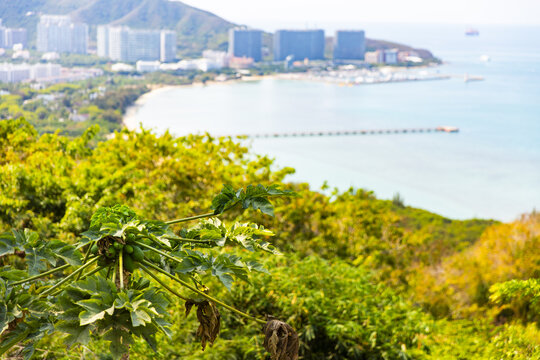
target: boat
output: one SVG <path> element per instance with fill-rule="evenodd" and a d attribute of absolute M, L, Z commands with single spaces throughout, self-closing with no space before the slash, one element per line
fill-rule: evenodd
<path fill-rule="evenodd" d="M 482 55 L 480 58 L 481 61 L 484 62 L 490 62 L 491 60 L 490 56 L 488 55 Z"/>
<path fill-rule="evenodd" d="M 479 31 L 476 29 L 472 28 L 468 28 L 465 32 L 465 35 L 470 36 L 479 36 Z"/>

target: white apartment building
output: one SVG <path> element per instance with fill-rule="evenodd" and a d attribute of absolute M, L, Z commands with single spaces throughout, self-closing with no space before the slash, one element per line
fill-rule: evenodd
<path fill-rule="evenodd" d="M 83 54 L 87 53 L 88 41 L 88 26 L 83 23 L 74 23 L 69 16 L 57 15 L 42 15 L 37 26 L 37 47 L 38 51 L 47 52 L 70 53 L 79 53 Z"/>
<path fill-rule="evenodd" d="M 175 31 L 165 30 L 160 31 L 160 62 L 173 62 L 176 58 L 177 40 L 177 36 Z"/>
<path fill-rule="evenodd" d="M 60 77 L 61 73 L 61 66 L 58 64 L 33 64 L 35 65 L 24 64 L 0 63 L 0 82 L 10 83 L 14 83 L 32 80 L 39 80 L 37 81 Z"/>
<path fill-rule="evenodd" d="M 106 57 L 119 61 L 135 62 L 140 60 L 147 61 L 160 61 L 168 62 L 174 60 L 176 53 L 176 33 L 173 31 L 165 30 L 161 31 L 157 30 L 149 30 L 131 29 L 127 27 L 99 26 L 97 33 L 97 52 L 99 56 Z"/>

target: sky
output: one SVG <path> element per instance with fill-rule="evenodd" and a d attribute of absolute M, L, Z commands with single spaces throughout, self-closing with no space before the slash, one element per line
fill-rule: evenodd
<path fill-rule="evenodd" d="M 317 0 L 270 0 L 264 1 L 250 0 L 183 0 L 184 3 L 212 12 L 232 22 L 271 31 L 281 27 L 324 27 L 328 24 L 337 23 L 347 24 L 364 23 L 432 23 L 461 24 L 471 26 L 489 24 L 540 25 L 540 0 L 386 0 L 382 1 L 344 0 L 321 1 Z"/>

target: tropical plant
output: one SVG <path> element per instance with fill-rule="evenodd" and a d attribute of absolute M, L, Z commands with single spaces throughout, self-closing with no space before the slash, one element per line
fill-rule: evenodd
<path fill-rule="evenodd" d="M 57 240 L 45 241 L 32 231 L 5 233 L 2 237 L 0 256 L 20 258 L 19 262 L 7 261 L 0 274 L 0 356 L 19 344 L 18 353 L 26 358 L 32 357 L 36 340 L 56 330 L 66 333 L 65 345 L 88 344 L 93 336 L 109 341 L 110 352 L 114 358 L 128 358 L 130 345 L 135 337 L 143 338 L 152 349 L 157 350 L 156 332 L 171 336 L 167 310 L 170 300 L 167 292 L 184 301 L 186 316 L 195 305 L 200 326 L 197 331 L 203 350 L 208 342 L 211 346 L 219 334 L 221 318 L 218 307 L 222 307 L 265 326 L 265 346 L 275 360 L 297 359 L 298 337 L 290 326 L 272 317 L 266 319 L 256 318 L 213 297 L 204 281 L 208 276 L 217 278 L 228 290 L 236 279 L 249 281 L 249 272 L 266 272 L 262 265 L 253 260 L 245 261 L 237 255 L 216 251 L 228 245 L 234 245 L 251 252 L 261 250 L 275 255 L 280 254 L 266 239 L 273 233 L 254 223 L 234 223 L 230 225 L 221 222 L 216 217 L 234 208 L 260 210 L 262 214 L 273 215 L 274 210 L 269 198 L 296 195 L 290 191 L 280 189 L 276 186 L 250 186 L 236 190 L 226 185 L 212 202 L 212 212 L 166 222 L 143 219 L 127 206 L 121 205 L 98 209 L 91 218 L 90 227 L 73 246 Z M 199 223 L 175 233 L 172 229 L 173 225 L 199 219 Z M 171 284 L 185 288 L 189 293 L 182 293 Z"/>

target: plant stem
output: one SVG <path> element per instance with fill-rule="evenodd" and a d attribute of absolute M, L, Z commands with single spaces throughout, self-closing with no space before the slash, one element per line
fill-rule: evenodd
<path fill-rule="evenodd" d="M 43 273 L 42 273 L 16 282 L 9 284 L 13 286 L 22 284 L 26 282 L 34 280 L 54 273 L 58 271 L 63 270 L 72 265 L 69 264 L 65 264 L 65 265 L 55 268 Z"/>
<path fill-rule="evenodd" d="M 203 218 L 214 216 L 217 216 L 213 213 L 214 212 L 200 215 L 198 215 L 184 218 L 168 221 L 164 223 L 167 224 L 169 225 L 184 222 L 198 219 Z"/>
<path fill-rule="evenodd" d="M 176 258 L 160 250 L 154 248 L 154 247 L 144 244 L 145 243 L 135 241 L 134 243 L 149 250 L 153 251 L 169 259 L 179 263 L 182 263 L 182 260 Z"/>
<path fill-rule="evenodd" d="M 50 293 L 55 289 L 59 287 L 76 276 L 85 269 L 91 265 L 98 260 L 99 257 L 96 256 L 90 260 L 85 264 L 81 266 L 72 273 L 56 284 L 52 287 L 44 291 L 41 295 L 44 296 Z"/>
<path fill-rule="evenodd" d="M 210 239 L 204 240 L 197 239 L 193 239 L 174 237 L 170 237 L 164 236 L 162 237 L 168 240 L 173 240 L 181 242 L 203 243 L 210 243 L 214 240 Z"/>
<path fill-rule="evenodd" d="M 189 299 L 181 295 L 163 282 L 154 274 L 147 268 L 143 265 L 139 263 L 139 267 L 146 273 L 149 275 L 157 282 L 163 287 L 169 291 L 176 296 L 184 300 L 184 301 L 188 301 Z"/>
<path fill-rule="evenodd" d="M 108 266 L 106 265 L 97 268 L 83 275 L 81 280 L 83 280 L 88 277 L 102 270 Z M 49 294 L 52 296 L 55 296 L 61 293 L 63 289 L 59 289 L 53 293 Z"/>
<path fill-rule="evenodd" d="M 119 272 L 120 288 L 121 290 L 124 288 L 124 284 L 123 267 L 123 251 L 121 250 L 119 254 Z"/>
<path fill-rule="evenodd" d="M 115 284 L 116 287 L 116 279 L 117 267 L 118 263 L 116 261 L 113 268 L 112 280 L 113 284 Z"/>
<path fill-rule="evenodd" d="M 108 267 L 109 269 L 110 267 L 110 265 L 106 265 L 99 267 L 83 275 L 82 279 L 84 279 L 95 274 L 96 273 Z"/>
<path fill-rule="evenodd" d="M 92 245 L 91 241 L 88 245 L 88 248 L 85 254 L 84 261 L 83 259 L 83 263 L 84 265 L 87 261 L 90 254 L 91 249 Z M 78 275 L 76 280 L 79 280 L 81 275 L 81 273 L 78 274 L 80 275 Z"/>
<path fill-rule="evenodd" d="M 248 319 L 258 322 L 262 324 L 266 324 L 266 321 L 257 318 L 241 311 L 214 298 L 199 290 L 187 283 L 163 270 L 157 266 L 143 259 L 142 263 L 167 276 L 196 293 L 205 298 L 242 316 Z"/>

